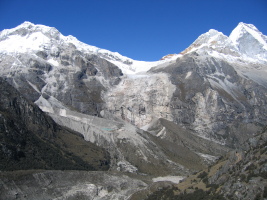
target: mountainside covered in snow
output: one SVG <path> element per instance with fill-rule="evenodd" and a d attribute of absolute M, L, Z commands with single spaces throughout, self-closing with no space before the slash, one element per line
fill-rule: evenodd
<path fill-rule="evenodd" d="M 229 150 L 239 148 L 242 143 L 265 127 L 267 116 L 267 38 L 254 26 L 249 24 L 241 23 L 233 30 L 229 37 L 220 32 L 212 29 L 198 37 L 189 47 L 179 54 L 165 56 L 163 60 L 152 62 L 137 61 L 112 52 L 82 43 L 72 36 L 63 36 L 57 29 L 41 25 L 35 25 L 29 22 L 25 22 L 17 27 L 0 32 L 0 76 L 20 92 L 24 97 L 33 102 L 44 112 L 50 115 L 56 123 L 83 135 L 85 139 L 108 151 L 110 155 L 110 170 L 122 173 L 130 173 L 140 176 L 146 175 L 149 180 L 158 176 L 176 175 L 183 176 L 195 171 L 203 169 Z"/>

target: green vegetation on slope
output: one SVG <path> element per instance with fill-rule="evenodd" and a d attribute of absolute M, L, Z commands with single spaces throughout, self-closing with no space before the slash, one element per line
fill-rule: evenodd
<path fill-rule="evenodd" d="M 148 195 L 147 199 L 159 199 L 157 200 L 174 199 L 178 200 L 183 199 L 189 200 L 192 199 L 196 200 L 201 199 L 230 199 L 237 200 L 262 199 L 267 198 L 267 132 L 265 128 L 263 133 L 255 135 L 243 144 L 242 150 L 231 151 L 225 156 L 219 160 L 213 165 L 204 170 L 192 175 L 191 175 L 180 183 L 171 187 L 160 189 Z"/>

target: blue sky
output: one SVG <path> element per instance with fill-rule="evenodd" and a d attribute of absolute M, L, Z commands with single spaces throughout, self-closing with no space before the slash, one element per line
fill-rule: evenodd
<path fill-rule="evenodd" d="M 25 21 L 29 21 L 35 24 L 41 24 L 57 28 L 64 35 L 72 35 L 78 38 L 82 42 L 112 51 L 117 52 L 125 56 L 138 60 L 152 61 L 158 60 L 165 55 L 173 53 L 178 53 L 186 48 L 200 35 L 212 28 L 222 32 L 227 35 L 241 22 L 254 24 L 260 31 L 267 35 L 267 0 L 156 0 L 44 0 L 0 0 L 0 30 L 15 27 Z"/>

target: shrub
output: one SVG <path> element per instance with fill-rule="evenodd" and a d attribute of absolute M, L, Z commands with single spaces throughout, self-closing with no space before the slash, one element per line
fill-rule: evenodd
<path fill-rule="evenodd" d="M 206 177 L 208 175 L 207 172 L 204 171 L 200 173 L 197 177 L 198 178 L 202 179 Z"/>
<path fill-rule="evenodd" d="M 265 185 L 263 193 L 263 198 L 267 198 L 267 187 Z"/>

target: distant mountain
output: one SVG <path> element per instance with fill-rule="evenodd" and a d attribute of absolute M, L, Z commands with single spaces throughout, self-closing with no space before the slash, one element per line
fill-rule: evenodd
<path fill-rule="evenodd" d="M 229 37 L 233 43 L 234 43 L 238 50 L 243 56 L 247 56 L 249 58 L 256 59 L 254 60 L 265 62 L 266 64 L 267 56 L 266 52 L 267 48 L 267 37 L 260 32 L 254 25 L 250 24 L 241 23 L 234 29 Z"/>
<path fill-rule="evenodd" d="M 181 53 L 165 56 L 162 60 L 153 62 L 137 61 L 119 54 L 82 43 L 72 36 L 63 36 L 57 29 L 41 25 L 36 25 L 26 22 L 15 28 L 0 31 L 0 75 L 4 80 L 3 95 L 9 87 L 5 87 L 6 81 L 19 91 L 14 97 L 19 94 L 36 105 L 53 119 L 53 126 L 63 126 L 62 130 L 78 132 L 86 140 L 84 144 L 93 148 L 92 143 L 98 147 L 100 152 L 100 160 L 96 160 L 95 166 L 103 161 L 103 169 L 109 165 L 111 171 L 115 173 L 129 173 L 148 182 L 159 176 L 184 176 L 203 169 L 214 162 L 228 151 L 242 148 L 242 144 L 250 138 L 255 137 L 254 133 L 261 133 L 267 124 L 267 53 L 266 37 L 253 25 L 241 23 L 233 30 L 229 37 L 220 32 L 212 29 L 198 37 L 190 46 Z M 31 123 L 22 123 L 21 116 L 14 115 L 7 119 L 20 123 L 26 128 L 31 127 Z M 63 142 L 57 141 L 61 144 L 56 151 L 65 153 Z M 38 135 L 38 129 L 29 130 L 31 134 Z M 62 140 L 66 139 L 65 134 L 62 133 Z M 70 144 L 75 141 L 71 135 Z M 105 150 L 109 153 L 110 157 L 106 157 Z M 23 110 L 29 112 L 27 105 Z M 79 151 L 77 147 L 70 151 Z"/>
<path fill-rule="evenodd" d="M 246 24 L 241 22 L 232 32 L 229 37 L 218 31 L 213 29 L 209 30 L 207 33 L 203 34 L 191 45 L 184 51 L 183 50 L 182 54 L 195 51 L 197 52 L 206 51 L 206 53 L 210 55 L 219 57 L 224 58 L 229 61 L 236 62 L 240 61 L 240 59 L 244 60 L 248 60 L 249 62 L 260 63 L 265 63 L 266 65 L 267 59 L 266 53 L 267 47 L 267 41 L 266 36 L 261 33 L 254 25 L 250 24 Z"/>

